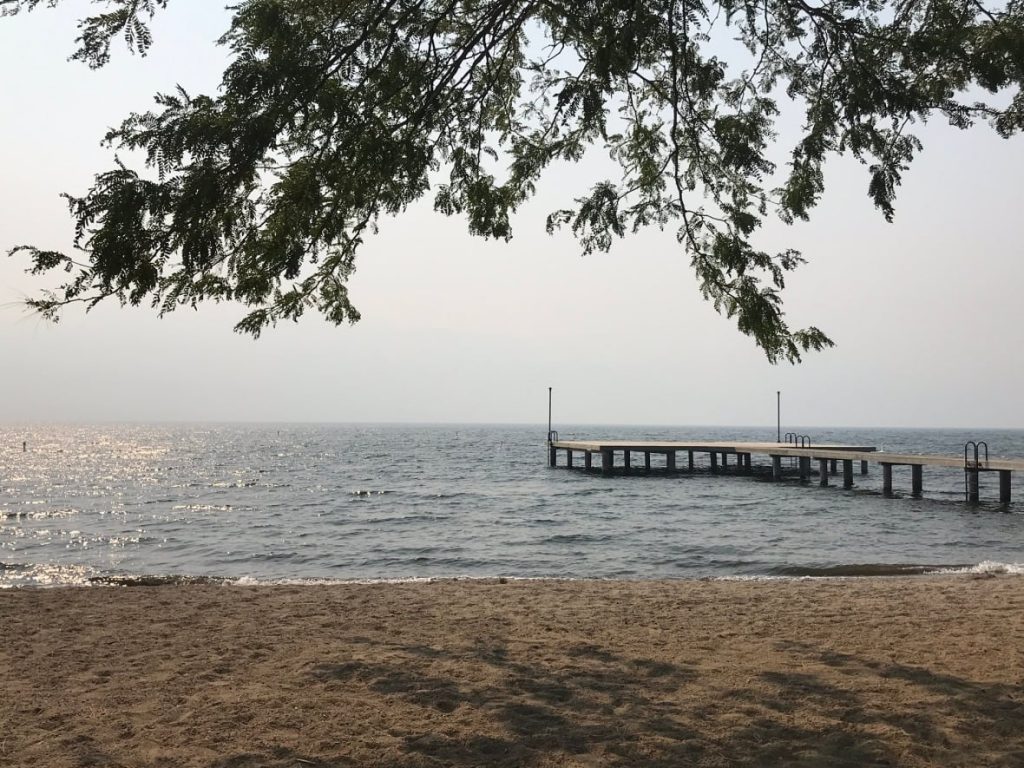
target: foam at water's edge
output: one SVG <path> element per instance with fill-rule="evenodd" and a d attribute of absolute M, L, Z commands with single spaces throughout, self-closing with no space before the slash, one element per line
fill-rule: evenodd
<path fill-rule="evenodd" d="M 954 567 L 938 570 L 937 573 L 997 574 L 1016 575 L 1024 575 L 1024 563 L 1003 563 L 992 561 L 985 561 L 972 566 Z"/>
<path fill-rule="evenodd" d="M 135 587 L 201 585 L 219 585 L 227 587 L 268 586 L 392 585 L 455 582 L 524 582 L 543 581 L 562 582 L 585 581 L 749 581 L 753 582 L 877 578 L 896 578 L 919 576 L 986 574 L 1024 576 L 1024 563 L 1005 563 L 993 561 L 984 561 L 975 565 L 933 566 L 897 564 L 855 565 L 814 568 L 787 567 L 784 573 L 710 576 L 676 579 L 627 579 L 554 576 L 522 577 L 499 575 L 482 576 L 459 574 L 423 577 L 329 579 L 313 578 L 261 579 L 254 577 L 182 576 L 150 574 L 123 574 L 95 575 L 82 568 L 48 569 L 43 573 L 23 573 L 12 581 L 0 580 L 0 589 L 22 588 L 85 587 L 95 586 L 112 587 Z M 18 570 L 30 571 L 32 566 L 19 566 Z M 11 572 L 16 567 L 8 564 L 4 567 Z"/>
<path fill-rule="evenodd" d="M 935 563 L 930 564 L 910 563 L 847 563 L 834 565 L 782 565 L 770 569 L 767 575 L 774 576 L 802 578 L 811 577 L 852 577 L 925 575 L 947 570 L 969 568 L 970 564 Z"/>
<path fill-rule="evenodd" d="M 444 576 L 389 578 L 323 579 L 310 578 L 306 579 L 290 579 L 262 580 L 247 576 L 223 581 L 224 586 L 320 586 L 343 585 L 427 584 L 432 583 L 461 581 L 468 582 L 486 582 L 495 581 L 503 583 L 508 582 L 556 581 L 567 582 L 587 580 L 592 581 L 612 581 L 613 579 L 602 578 L 584 579 L 573 577 L 560 577 L 556 576 L 546 577 L 482 576 L 458 575 Z"/>

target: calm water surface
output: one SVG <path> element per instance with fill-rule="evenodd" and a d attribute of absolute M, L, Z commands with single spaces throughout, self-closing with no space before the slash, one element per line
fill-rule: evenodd
<path fill-rule="evenodd" d="M 1001 568 L 1019 573 L 1024 555 L 1024 479 L 1014 477 L 1014 506 L 963 504 L 963 472 L 925 468 L 925 498 L 911 499 L 909 468 L 894 470 L 894 485 L 905 497 L 882 498 L 880 473 L 874 465 L 853 491 L 700 473 L 670 477 L 604 477 L 547 468 L 543 427 L 505 426 L 234 425 L 0 426 L 0 586 L 94 583 L 97 578 L 130 576 L 205 577 L 252 581 L 394 579 L 455 576 L 673 578 L 899 572 L 897 566 Z M 987 439 L 994 456 L 1024 457 L 1024 431 L 854 430 L 800 428 L 817 442 L 865 443 L 886 449 L 958 455 L 967 439 Z M 771 428 L 560 427 L 561 438 L 764 440 L 774 437 Z M 997 499 L 996 475 L 982 476 L 982 498 Z"/>

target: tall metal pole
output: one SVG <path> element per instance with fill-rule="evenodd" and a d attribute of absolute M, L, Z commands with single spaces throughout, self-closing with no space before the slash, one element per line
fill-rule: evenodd
<path fill-rule="evenodd" d="M 552 387 L 549 387 L 549 397 L 548 420 L 548 429 L 547 438 L 550 443 L 551 432 L 552 416 Z"/>
<path fill-rule="evenodd" d="M 781 443 L 781 392 L 777 390 L 777 442 Z"/>

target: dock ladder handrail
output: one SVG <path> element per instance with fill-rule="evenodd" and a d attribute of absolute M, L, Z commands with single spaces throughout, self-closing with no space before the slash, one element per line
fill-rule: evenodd
<path fill-rule="evenodd" d="M 967 441 L 964 446 L 964 465 L 965 471 L 971 468 L 981 468 L 980 449 L 984 448 L 984 464 L 987 465 L 989 461 L 989 451 L 987 442 L 983 441 Z M 969 452 L 973 447 L 973 463 L 969 457 Z"/>
<path fill-rule="evenodd" d="M 807 435 L 803 435 L 793 432 L 788 432 L 785 436 L 786 443 L 798 448 L 811 448 L 811 438 Z M 797 466 L 798 460 L 794 457 L 790 457 L 789 462 L 789 466 Z"/>
<path fill-rule="evenodd" d="M 559 440 L 559 438 L 557 430 L 549 430 L 547 437 L 547 441 L 550 445 L 550 443 L 555 442 Z"/>

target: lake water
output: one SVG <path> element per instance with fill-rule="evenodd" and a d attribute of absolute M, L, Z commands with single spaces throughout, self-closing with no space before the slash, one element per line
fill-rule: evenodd
<path fill-rule="evenodd" d="M 982 505 L 963 503 L 963 471 L 925 468 L 924 498 L 910 498 L 909 468 L 894 469 L 895 498 L 883 498 L 877 465 L 866 478 L 856 474 L 854 491 L 754 478 L 695 475 L 611 477 L 547 468 L 544 426 L 252 425 L 176 425 L 26 426 L 0 426 L 0 586 L 100 583 L 129 576 L 155 581 L 195 577 L 254 582 L 472 577 L 656 578 L 755 577 L 904 572 L 957 567 L 1021 571 L 1024 554 L 1024 478 L 1014 476 L 1014 505 L 999 506 L 996 475 L 982 475 Z M 815 441 L 873 445 L 889 450 L 960 455 L 966 439 L 987 439 L 994 457 L 1024 457 L 1024 431 L 880 430 L 801 427 Z M 771 440 L 774 428 L 558 426 L 561 438 Z"/>

